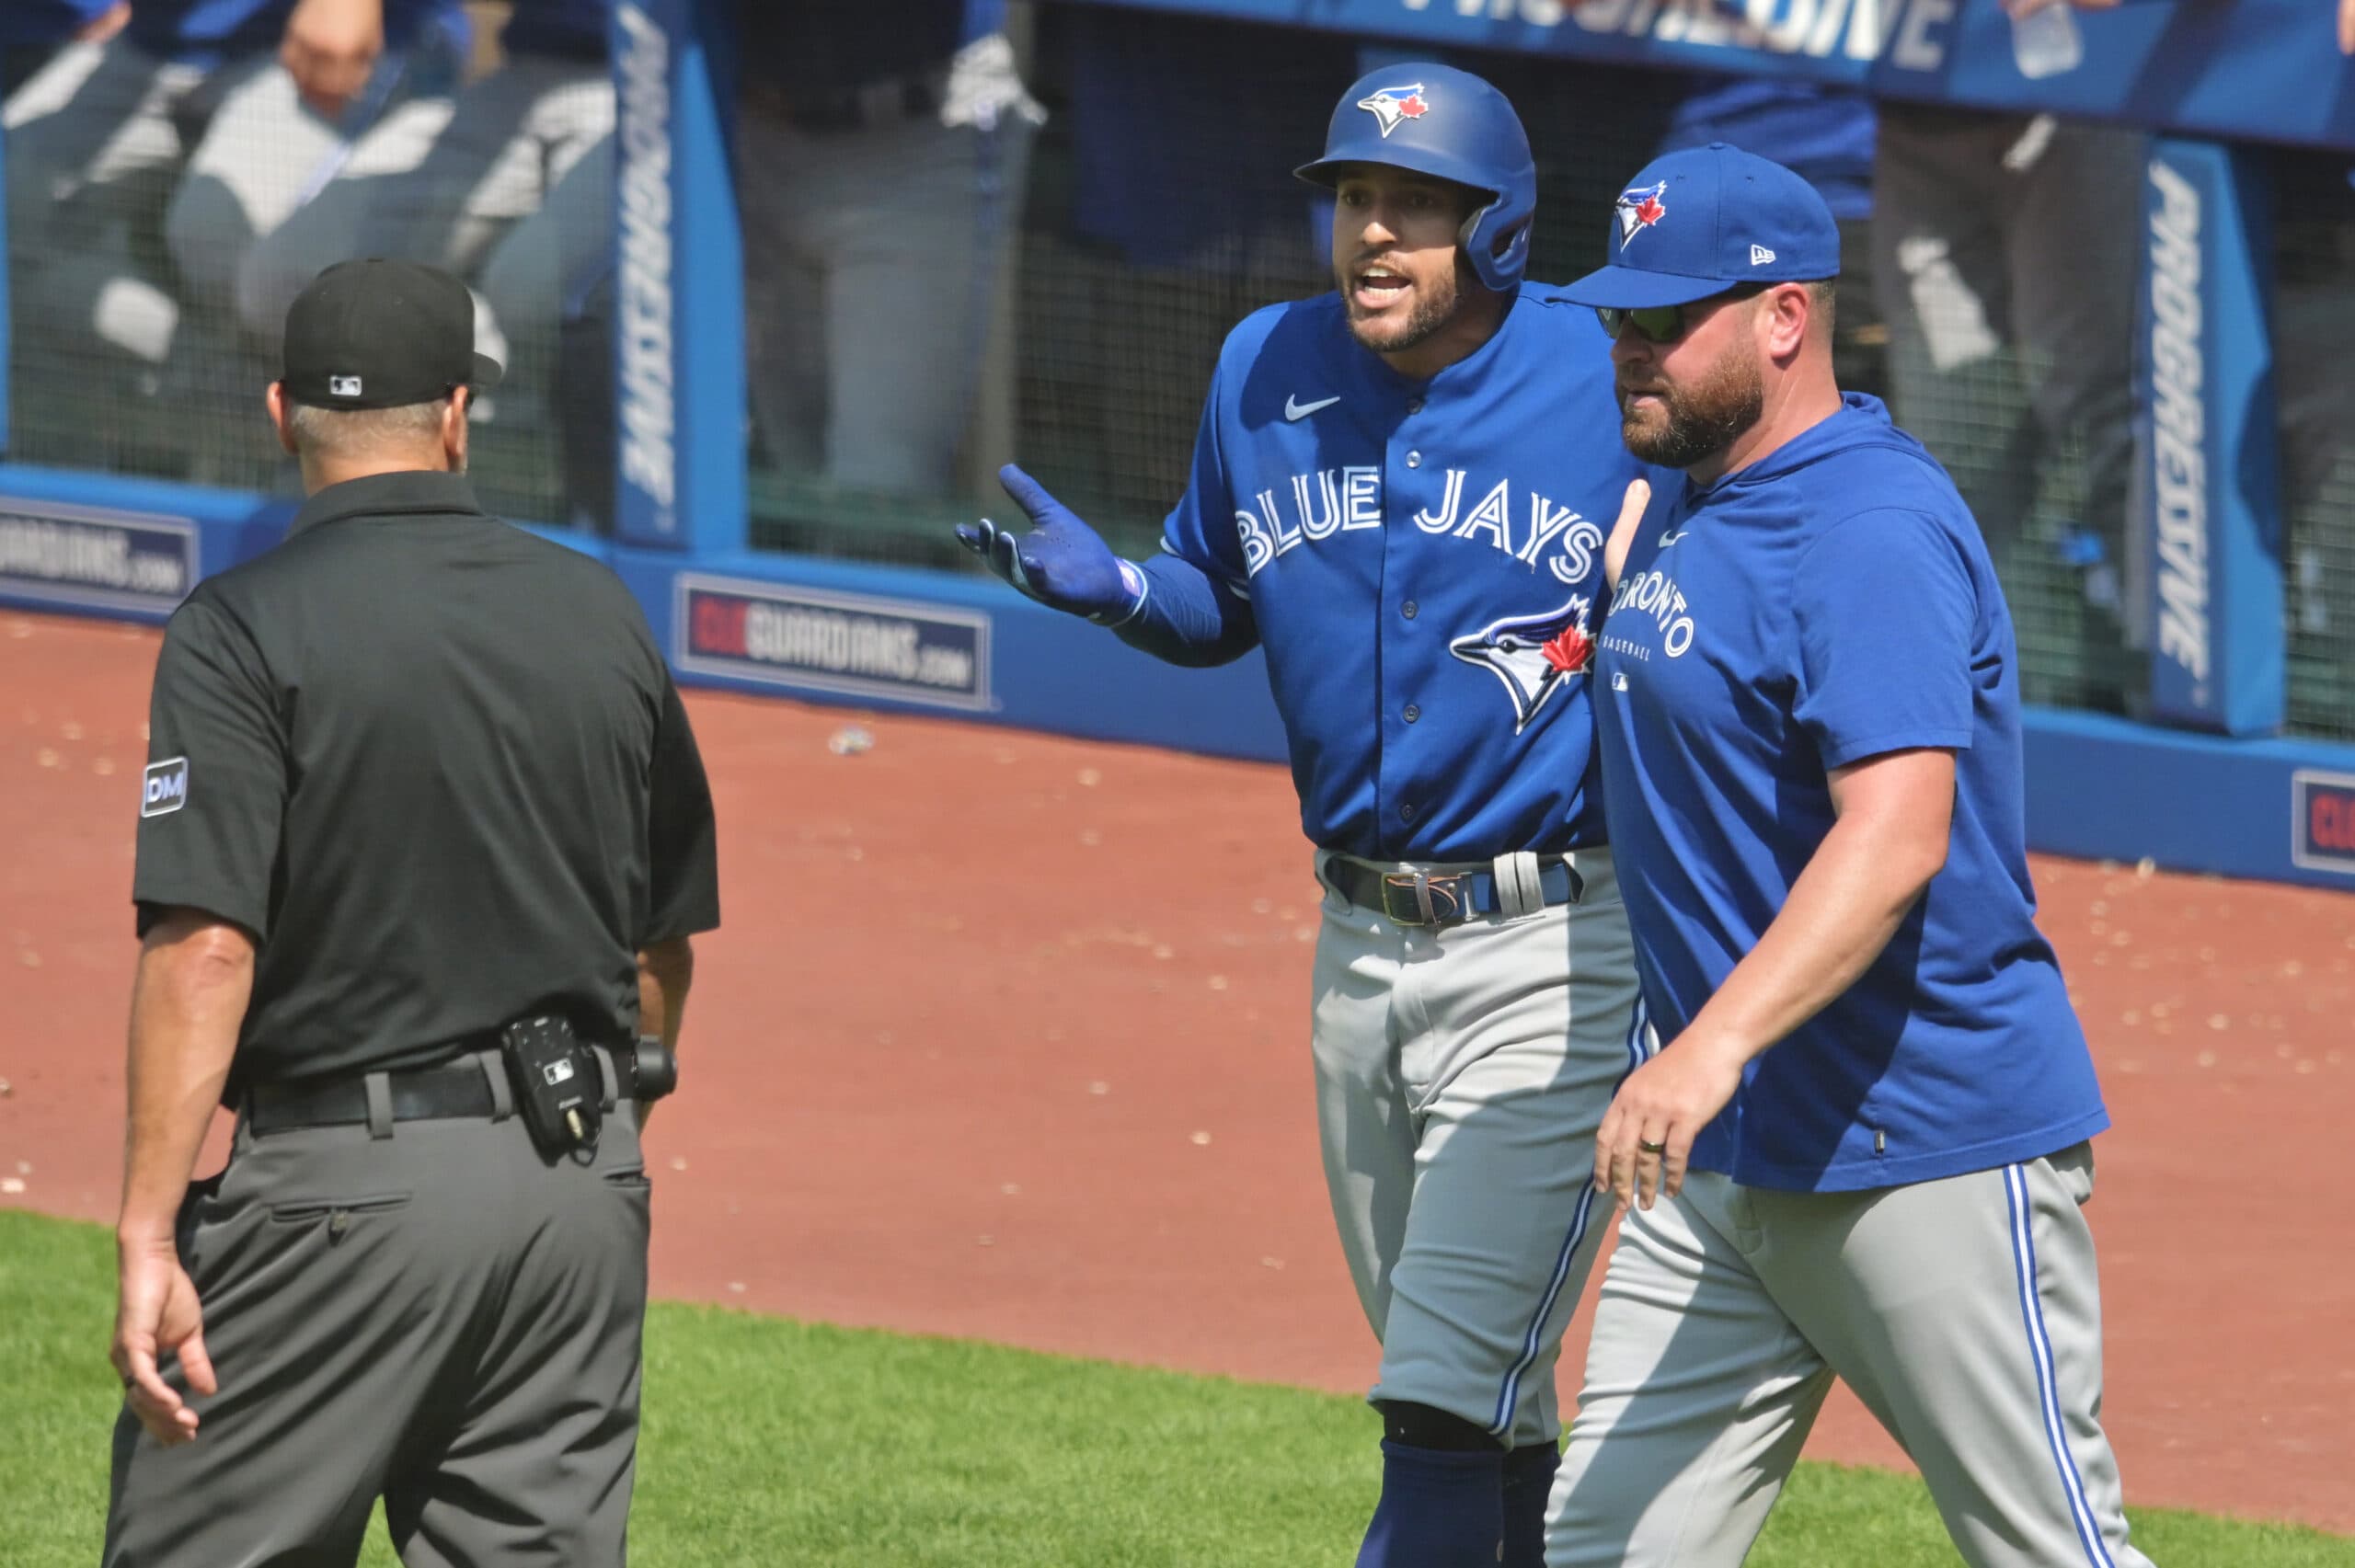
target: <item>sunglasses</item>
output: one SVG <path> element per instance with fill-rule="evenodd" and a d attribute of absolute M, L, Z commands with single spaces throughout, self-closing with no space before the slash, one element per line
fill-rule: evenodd
<path fill-rule="evenodd" d="M 1607 336 L 1615 342 L 1630 325 L 1639 335 L 1656 345 L 1664 346 L 1676 342 L 1703 316 L 1720 304 L 1738 299 L 1753 297 L 1774 285 L 1761 281 L 1743 283 L 1723 292 L 1687 303 L 1652 307 L 1596 307 L 1596 314 Z"/>

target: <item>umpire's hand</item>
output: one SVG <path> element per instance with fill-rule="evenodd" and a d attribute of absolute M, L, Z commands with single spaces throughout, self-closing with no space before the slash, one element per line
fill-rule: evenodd
<path fill-rule="evenodd" d="M 190 1389 L 207 1397 L 218 1391 L 217 1380 L 203 1341 L 201 1311 L 195 1288 L 167 1235 L 152 1242 L 118 1240 L 119 1310 L 109 1357 L 123 1384 L 129 1408 L 149 1434 L 167 1448 L 193 1440 L 199 1425 L 199 1415 L 160 1375 L 159 1361 L 166 1351 L 175 1353 Z"/>
<path fill-rule="evenodd" d="M 1117 557 L 1100 535 L 1017 466 L 1009 464 L 999 470 L 999 482 L 1028 515 L 1035 527 L 1020 536 L 988 519 L 956 528 L 957 537 L 997 575 L 1025 595 L 1055 609 L 1112 625 L 1128 619 L 1143 602 L 1146 586 L 1138 567 Z"/>

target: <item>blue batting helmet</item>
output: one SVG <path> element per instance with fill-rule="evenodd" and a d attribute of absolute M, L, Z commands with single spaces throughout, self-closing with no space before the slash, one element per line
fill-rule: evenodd
<path fill-rule="evenodd" d="M 1465 220 L 1459 239 L 1480 281 L 1491 290 L 1510 290 L 1525 272 L 1535 200 L 1534 163 L 1526 133 L 1514 109 L 1499 90 L 1477 75 L 1444 64 L 1421 63 L 1384 68 L 1365 75 L 1342 95 L 1332 114 L 1324 156 L 1295 170 L 1297 177 L 1327 189 L 1337 186 L 1346 165 L 1381 164 L 1442 178 L 1486 192 L 1492 198 Z"/>

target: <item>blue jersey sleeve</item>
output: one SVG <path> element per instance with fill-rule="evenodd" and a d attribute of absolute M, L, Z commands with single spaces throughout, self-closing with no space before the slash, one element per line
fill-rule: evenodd
<path fill-rule="evenodd" d="M 1958 547 L 1936 520 L 1918 511 L 1881 509 L 1843 520 L 1810 546 L 1798 563 L 1792 594 L 1798 687 L 1795 715 L 1815 741 L 1827 771 L 1891 751 L 1918 748 L 1969 749 L 1973 732 L 1974 697 L 1972 655 L 1978 614 L 1971 578 Z"/>
<path fill-rule="evenodd" d="M 1194 447 L 1187 491 L 1166 521 L 1164 549 L 1247 599 L 1249 576 L 1235 522 L 1232 489 L 1220 425 L 1226 370 L 1223 360 L 1211 381 Z"/>

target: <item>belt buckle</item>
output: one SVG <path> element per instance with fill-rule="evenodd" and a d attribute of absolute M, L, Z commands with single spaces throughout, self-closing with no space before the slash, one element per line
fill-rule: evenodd
<path fill-rule="evenodd" d="M 1396 924 L 1407 927 L 1430 927 L 1452 923 L 1464 918 L 1468 910 L 1462 885 L 1465 879 L 1463 873 L 1432 876 L 1421 872 L 1384 875 L 1382 881 L 1382 912 Z M 1396 893 L 1412 892 L 1412 901 L 1402 913 Z"/>

